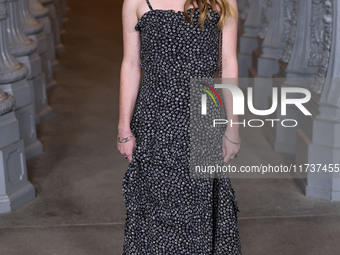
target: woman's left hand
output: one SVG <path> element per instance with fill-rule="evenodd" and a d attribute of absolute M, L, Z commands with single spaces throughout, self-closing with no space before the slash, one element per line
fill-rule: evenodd
<path fill-rule="evenodd" d="M 235 144 L 227 140 L 229 139 L 225 138 L 227 137 L 232 141 L 238 143 L 240 143 L 240 139 L 238 131 L 232 130 L 227 130 L 223 136 L 222 141 L 222 146 L 224 162 L 227 163 L 230 159 L 231 158 L 235 157 L 240 148 L 240 144 Z"/>

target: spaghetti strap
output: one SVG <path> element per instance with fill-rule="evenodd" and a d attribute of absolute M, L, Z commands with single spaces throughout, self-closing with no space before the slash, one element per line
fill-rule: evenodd
<path fill-rule="evenodd" d="M 151 11 L 152 9 L 153 11 L 153 9 L 149 1 L 150 0 L 146 0 L 147 3 Z"/>

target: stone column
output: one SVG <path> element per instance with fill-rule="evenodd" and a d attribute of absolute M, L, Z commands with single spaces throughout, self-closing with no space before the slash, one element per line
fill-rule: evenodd
<path fill-rule="evenodd" d="M 258 109 L 267 109 L 268 105 L 268 98 L 271 94 L 272 90 L 272 82 L 267 78 L 279 72 L 279 66 L 278 61 L 282 54 L 287 37 L 287 29 L 289 29 L 289 17 L 285 15 L 288 6 L 287 1 L 277 0 L 271 0 L 271 8 L 270 17 L 268 17 L 269 23 L 267 27 L 267 31 L 263 41 L 258 49 L 254 50 L 252 54 L 252 65 L 249 71 L 249 76 L 254 79 L 254 106 Z"/>
<path fill-rule="evenodd" d="M 313 63 L 310 61 L 311 57 L 310 53 L 312 48 L 312 27 L 311 25 L 313 21 L 312 12 L 312 1 L 308 0 L 299 0 L 298 5 L 297 30 L 295 34 L 295 42 L 292 47 L 285 49 L 292 52 L 286 52 L 287 57 L 286 59 L 284 55 L 281 62 L 286 63 L 280 66 L 280 72 L 281 76 L 289 78 L 297 78 L 310 77 L 316 73 L 318 68 L 318 59 Z"/>
<path fill-rule="evenodd" d="M 278 61 L 282 54 L 285 44 L 287 36 L 286 29 L 289 28 L 289 18 L 284 15 L 285 8 L 287 8 L 287 1 L 277 0 L 272 0 L 272 6 L 269 18 L 267 18 L 269 21 L 267 28 L 266 36 L 265 37 L 259 48 L 253 51 L 253 63 L 250 69 L 250 77 L 271 77 L 275 74 L 279 72 L 279 68 Z"/>
<path fill-rule="evenodd" d="M 37 51 L 37 43 L 31 39 L 27 38 L 27 37 L 22 30 L 20 25 L 18 0 L 8 0 L 8 9 L 9 17 L 6 21 L 6 28 L 8 39 L 10 52 L 15 56 L 18 61 L 27 65 L 28 69 L 27 78 L 31 79 L 37 76 L 37 74 L 41 73 L 41 63 Z M 22 80 L 20 84 L 24 84 L 25 92 L 21 94 L 16 87 L 17 85 L 13 83 L 10 83 L 6 85 L 4 90 L 9 93 L 14 95 L 16 99 L 20 97 L 16 106 L 16 116 L 19 121 L 20 133 L 25 145 L 26 158 L 29 159 L 41 153 L 42 153 L 42 145 L 37 138 L 35 125 L 36 121 L 36 116 L 34 106 L 34 91 L 32 83 L 27 83 L 27 80 Z"/>
<path fill-rule="evenodd" d="M 238 0 L 237 3 L 238 3 L 238 7 L 239 17 L 241 21 L 245 21 L 246 20 L 249 9 L 249 0 Z"/>
<path fill-rule="evenodd" d="M 313 37 L 313 29 L 311 25 L 315 16 L 312 13 L 314 3 L 321 1 L 299 0 L 296 4 L 298 12 L 296 23 L 295 39 L 292 45 L 290 40 L 288 42 L 283 56 L 280 62 L 280 73 L 274 77 L 278 78 L 283 77 L 288 79 L 281 85 L 285 87 L 305 87 L 310 90 L 311 88 L 311 83 L 304 82 L 304 79 L 309 79 L 317 74 L 319 62 L 311 53 L 313 49 L 317 50 L 322 45 L 319 43 L 315 43 Z M 288 129 L 279 125 L 274 128 L 274 133 L 266 132 L 270 137 L 271 134 L 273 145 L 276 151 L 295 154 L 296 150 L 296 131 L 299 127 L 299 124 L 297 127 Z M 282 120 L 283 119 L 296 119 L 300 124 L 300 121 L 303 116 L 300 110 L 293 105 L 288 105 L 287 110 L 287 114 L 284 116 L 278 111 L 275 118 Z M 323 12 L 322 6 L 320 6 L 318 12 Z"/>
<path fill-rule="evenodd" d="M 273 1 L 276 1 L 274 0 L 262 0 L 261 4 L 261 29 L 258 35 L 261 45 L 263 41 L 263 40 L 266 36 L 268 29 L 269 23 L 272 18 L 273 6 Z"/>
<path fill-rule="evenodd" d="M 64 22 L 68 20 L 68 18 L 66 17 L 68 10 L 69 12 L 69 6 L 68 8 L 67 3 L 68 1 L 66 0 L 61 0 L 61 3 L 63 12 L 63 16 Z"/>
<path fill-rule="evenodd" d="M 6 0 L 0 0 L 0 89 L 0 179 L 0 213 L 6 213 L 26 203 L 35 197 L 35 190 L 31 183 L 27 180 L 27 176 L 25 152 L 23 140 L 20 137 L 19 124 L 16 115 L 22 114 L 26 120 L 30 118 L 26 111 L 19 110 L 13 111 L 15 108 L 15 100 L 21 106 L 25 101 L 25 92 L 29 94 L 28 86 L 23 79 L 27 73 L 27 68 L 22 64 L 15 60 L 11 54 L 7 51 L 7 35 L 6 28 L 4 21 L 7 15 L 6 8 Z M 9 94 L 4 92 L 1 88 L 12 88 L 15 92 L 16 98 Z"/>
<path fill-rule="evenodd" d="M 64 27 L 64 24 L 68 22 L 68 20 L 69 20 L 67 16 L 66 17 L 68 10 L 69 12 L 69 7 L 67 5 L 67 0 L 56 0 L 60 2 L 61 21 L 61 25 L 60 28 L 61 26 L 60 34 L 62 35 L 66 33 L 66 31 Z"/>
<path fill-rule="evenodd" d="M 238 55 L 239 69 L 239 77 L 241 78 L 248 77 L 248 70 L 252 63 L 252 51 L 257 48 L 258 48 L 259 44 L 259 40 L 258 35 L 262 31 L 261 14 L 263 10 L 262 5 L 263 1 L 268 1 L 266 0 L 252 0 L 249 4 L 249 10 L 247 14 L 247 18 L 243 26 L 239 40 L 239 51 Z"/>
<path fill-rule="evenodd" d="M 238 36 L 237 45 L 237 52 L 241 51 L 240 50 L 240 39 L 239 39 L 244 32 L 244 28 L 243 30 L 244 25 L 247 15 L 249 8 L 249 0 L 239 0 L 237 1 L 238 7 L 238 31 L 237 38 Z"/>
<path fill-rule="evenodd" d="M 48 14 L 48 9 L 42 5 L 38 0 L 29 0 L 29 8 L 32 15 L 35 18 L 41 23 L 43 24 L 43 34 L 45 35 L 47 42 L 47 47 L 46 56 L 42 57 L 43 66 L 43 70 L 46 76 L 46 91 L 52 91 L 58 87 L 57 83 L 53 77 L 53 73 L 52 66 L 57 66 L 59 65 L 55 52 L 54 43 L 51 24 Z"/>
<path fill-rule="evenodd" d="M 322 0 L 320 1 L 313 1 L 313 9 L 312 36 L 313 42 L 321 45 L 315 48 L 313 44 L 310 56 L 312 63 L 319 62 L 319 67 L 316 81 L 313 86 L 313 98 L 309 108 L 313 112 L 313 116 L 304 118 L 302 122 L 302 126 L 297 132 L 297 145 L 296 162 L 299 164 L 320 164 L 326 167 L 327 174 L 322 179 L 316 174 L 309 173 L 304 175 L 305 179 L 300 179 L 300 184 L 306 192 L 306 196 L 321 198 L 334 201 L 340 201 L 340 184 L 339 171 L 331 171 L 335 164 L 340 164 L 340 84 L 340 46 L 338 42 L 340 41 L 340 2 L 333 0 Z"/>
<path fill-rule="evenodd" d="M 60 34 L 60 27 L 59 22 L 56 11 L 54 3 L 54 0 L 40 0 L 40 1 L 44 7 L 45 6 L 49 10 L 48 14 L 51 22 L 53 34 L 54 42 L 56 51 L 57 50 L 63 50 L 64 48 L 63 44 L 61 43 Z M 57 66 L 53 66 L 54 68 Z"/>
<path fill-rule="evenodd" d="M 63 18 L 64 10 L 63 5 L 61 0 L 53 0 L 56 12 L 56 15 L 57 17 L 60 30 L 60 33 L 62 33 L 63 27 Z"/>
<path fill-rule="evenodd" d="M 286 27 L 284 31 L 284 36 L 286 36 L 286 41 L 285 46 L 284 46 L 282 55 L 279 60 L 279 72 L 273 76 L 277 76 L 281 77 L 284 76 L 284 73 L 280 74 L 280 71 L 282 71 L 286 68 L 291 56 L 293 47 L 295 43 L 297 32 L 298 15 L 299 5 L 297 0 L 283 0 L 285 1 L 285 5 L 284 18 L 286 25 Z"/>
<path fill-rule="evenodd" d="M 13 111 L 15 101 L 13 97 L 3 92 L 0 88 L 0 134 L 1 132 L 0 141 L 0 213 L 4 213 L 9 212 L 35 198 L 35 190 L 31 183 L 27 179 L 26 161 L 23 141 L 20 137 L 18 122 Z M 0 2 L 1 9 L 3 4 Z"/>
<path fill-rule="evenodd" d="M 38 43 L 38 54 L 40 58 L 37 64 L 40 64 L 40 67 L 35 74 L 32 73 L 31 77 L 27 77 L 29 82 L 34 89 L 34 103 L 36 114 L 36 123 L 39 123 L 52 115 L 52 110 L 47 101 L 46 88 L 46 78 L 45 73 L 41 70 L 49 68 L 42 64 L 48 64 L 48 57 L 47 53 L 48 47 L 47 38 L 43 32 L 43 25 L 34 18 L 30 13 L 28 7 L 28 0 L 18 0 L 18 9 L 19 17 L 23 30 L 28 37 L 32 39 Z"/>

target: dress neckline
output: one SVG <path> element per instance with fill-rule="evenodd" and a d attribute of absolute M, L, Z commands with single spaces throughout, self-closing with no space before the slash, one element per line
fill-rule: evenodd
<path fill-rule="evenodd" d="M 135 27 L 140 23 L 141 23 L 144 18 L 151 13 L 156 12 L 169 12 L 175 14 L 175 15 L 180 14 L 184 14 L 185 12 L 186 11 L 178 10 L 178 11 L 171 9 L 150 9 L 150 10 L 145 12 L 138 21 Z M 198 10 L 199 12 L 199 7 L 190 7 L 192 8 L 188 8 L 187 11 L 188 13 L 194 11 L 196 12 Z M 213 12 L 219 14 L 216 10 L 213 10 Z M 209 8 L 209 10 L 212 10 L 212 8 Z"/>

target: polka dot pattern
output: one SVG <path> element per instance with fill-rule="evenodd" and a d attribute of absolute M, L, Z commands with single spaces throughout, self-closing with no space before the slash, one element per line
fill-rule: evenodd
<path fill-rule="evenodd" d="M 189 126 L 190 122 L 189 85 L 191 77 L 212 77 L 218 69 L 218 42 L 219 30 L 217 26 L 219 15 L 216 11 L 209 10 L 210 21 L 206 20 L 203 30 L 198 25 L 199 9 L 193 8 L 188 10 L 189 17 L 193 11 L 193 24 L 186 22 L 184 12 L 153 9 L 150 5 L 150 11 L 146 12 L 138 22 L 135 28 L 141 34 L 141 67 L 144 71 L 130 128 L 136 137 L 136 145 L 131 162 L 124 176 L 123 183 L 123 191 L 126 208 L 126 214 L 123 255 L 157 255 L 206 254 L 240 255 L 241 251 L 237 220 L 238 205 L 229 178 L 209 179 L 196 179 L 191 177 L 189 169 L 190 153 L 190 137 Z"/>

